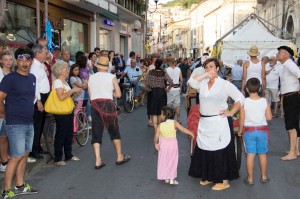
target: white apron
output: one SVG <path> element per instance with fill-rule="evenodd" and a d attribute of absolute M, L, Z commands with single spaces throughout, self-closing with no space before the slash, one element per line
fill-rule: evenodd
<path fill-rule="evenodd" d="M 228 122 L 228 118 L 226 117 L 217 116 L 214 116 L 210 117 L 201 117 L 198 126 L 197 143 L 199 148 L 204 150 L 213 151 L 214 151 L 225 148 L 230 143 L 231 139 L 231 134 Z"/>

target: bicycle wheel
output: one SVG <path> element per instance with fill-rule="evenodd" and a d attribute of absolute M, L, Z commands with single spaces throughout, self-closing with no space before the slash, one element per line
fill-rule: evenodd
<path fill-rule="evenodd" d="M 241 164 L 242 148 L 241 137 L 240 137 L 237 135 L 234 136 L 235 146 L 235 151 L 236 155 L 237 167 L 239 171 Z"/>
<path fill-rule="evenodd" d="M 80 111 L 81 112 L 78 112 L 76 116 L 76 120 L 77 132 L 74 134 L 77 142 L 80 146 L 85 146 L 87 143 L 89 138 L 89 134 L 90 126 L 89 128 L 88 118 L 86 114 L 84 112 Z"/>
<path fill-rule="evenodd" d="M 51 118 L 46 129 L 44 132 L 43 137 L 44 135 L 45 143 L 47 150 L 48 151 L 51 158 L 54 159 L 55 156 L 54 151 L 54 145 L 56 130 L 56 123 L 54 117 L 52 120 Z"/>
<path fill-rule="evenodd" d="M 124 106 L 125 111 L 128 113 L 132 112 L 132 111 L 134 108 L 134 102 L 132 92 L 130 89 L 124 89 L 124 100 L 125 100 L 123 104 Z"/>

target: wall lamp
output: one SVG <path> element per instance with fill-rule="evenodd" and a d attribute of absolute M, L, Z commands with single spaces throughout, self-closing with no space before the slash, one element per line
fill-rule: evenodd
<path fill-rule="evenodd" d="M 148 11 L 151 15 L 153 13 L 157 10 L 157 6 L 158 0 L 154 0 L 154 1 L 156 5 L 156 6 L 155 10 L 151 12 L 151 11 L 148 10 Z"/>

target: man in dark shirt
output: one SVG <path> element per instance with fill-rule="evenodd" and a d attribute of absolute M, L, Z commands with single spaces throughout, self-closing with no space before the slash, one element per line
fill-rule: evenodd
<path fill-rule="evenodd" d="M 36 93 L 36 79 L 34 75 L 29 73 L 32 62 L 34 57 L 33 52 L 28 48 L 24 47 L 16 50 L 15 55 L 17 62 L 17 70 L 5 76 L 0 85 L 0 117 L 6 117 L 6 125 L 5 127 L 9 143 L 11 160 L 8 162 L 5 173 L 5 181 L 4 190 L 2 193 L 2 198 L 11 198 L 20 194 L 28 194 L 39 193 L 35 190 L 27 183 L 24 183 L 24 178 L 28 156 L 32 149 L 34 131 L 33 124 L 34 104 Z M 16 180 L 15 184 L 16 186 L 12 191 L 12 185 L 14 177 Z"/>
<path fill-rule="evenodd" d="M 189 66 L 187 62 L 187 59 L 181 59 L 181 65 L 180 63 L 179 67 L 181 70 L 182 75 L 183 79 L 182 89 L 181 91 L 183 94 L 183 96 L 186 92 L 187 86 L 187 82 L 190 72 Z"/>

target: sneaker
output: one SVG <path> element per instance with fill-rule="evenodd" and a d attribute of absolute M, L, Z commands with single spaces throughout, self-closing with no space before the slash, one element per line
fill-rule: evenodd
<path fill-rule="evenodd" d="M 15 187 L 15 195 L 25 195 L 34 194 L 38 193 L 38 190 L 32 189 L 30 185 L 27 183 L 26 183 L 21 187 L 19 188 Z"/>
<path fill-rule="evenodd" d="M 5 172 L 6 168 L 6 165 L 0 164 L 0 170 L 1 172 Z"/>
<path fill-rule="evenodd" d="M 91 122 L 92 122 L 92 117 L 90 116 L 88 116 L 88 121 Z"/>
<path fill-rule="evenodd" d="M 36 159 L 31 157 L 28 157 L 27 159 L 27 163 L 32 163 L 36 162 Z"/>
<path fill-rule="evenodd" d="M 4 190 L 1 195 L 3 199 L 7 199 L 16 197 L 15 193 L 11 190 Z"/>

